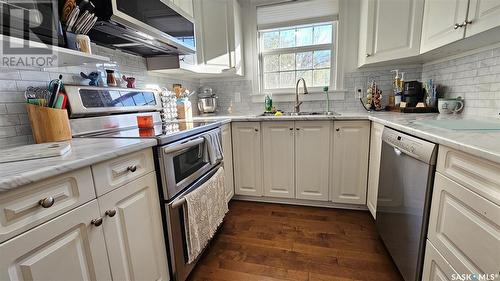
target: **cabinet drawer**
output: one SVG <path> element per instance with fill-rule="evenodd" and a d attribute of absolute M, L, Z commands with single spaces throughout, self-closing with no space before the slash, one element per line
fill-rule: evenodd
<path fill-rule="evenodd" d="M 17 188 L 9 192 L 4 193 L 0 195 L 0 243 L 15 236 L 46 221 L 64 213 L 93 199 L 96 198 L 91 171 L 89 167 L 71 172 L 32 184 Z M 44 208 L 40 201 L 46 199 Z M 53 204 L 50 206 L 50 199 L 53 199 Z"/>
<path fill-rule="evenodd" d="M 92 166 L 92 171 L 96 188 L 96 193 L 98 197 L 116 188 L 133 180 L 154 170 L 153 156 L 151 149 L 146 149 L 141 151 L 96 164 Z"/>
<path fill-rule="evenodd" d="M 451 281 L 453 277 L 457 273 L 438 251 L 435 248 L 429 240 L 427 240 L 423 269 L 422 280 L 435 281 Z"/>
<path fill-rule="evenodd" d="M 498 272 L 498 262 L 500 258 L 500 206 L 488 200 L 474 192 L 438 173 L 436 174 L 429 221 L 428 238 L 436 248 L 458 273 L 478 273 L 489 274 Z"/>
<path fill-rule="evenodd" d="M 444 175 L 492 201 L 500 206 L 500 165 L 465 153 L 442 146 L 440 146 L 438 156 L 436 169 Z"/>

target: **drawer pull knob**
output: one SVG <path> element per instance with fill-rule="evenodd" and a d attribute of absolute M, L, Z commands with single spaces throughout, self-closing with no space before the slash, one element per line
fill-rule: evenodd
<path fill-rule="evenodd" d="M 114 217 L 116 214 L 116 210 L 112 209 L 114 210 L 108 210 L 105 212 L 105 216 L 106 215 L 110 217 Z"/>
<path fill-rule="evenodd" d="M 54 205 L 55 201 L 56 200 L 52 197 L 48 197 L 43 199 L 42 198 L 39 202 L 39 205 L 43 207 L 44 208 L 49 208 Z"/>
<path fill-rule="evenodd" d="M 98 219 L 93 219 L 91 222 L 91 224 L 95 226 L 99 226 L 101 225 L 103 220 L 101 219 L 103 218 L 96 218 Z"/>
<path fill-rule="evenodd" d="M 340 130 L 340 128 L 336 128 L 336 131 L 339 132 Z"/>
<path fill-rule="evenodd" d="M 137 166 L 135 165 L 130 165 L 132 166 L 128 166 L 127 169 L 129 171 L 133 173 L 134 172 L 137 170 Z"/>

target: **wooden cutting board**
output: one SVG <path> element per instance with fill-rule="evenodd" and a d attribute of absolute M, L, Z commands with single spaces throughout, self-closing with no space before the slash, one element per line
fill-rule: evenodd
<path fill-rule="evenodd" d="M 14 162 L 28 160 L 39 159 L 44 158 L 61 156 L 67 153 L 71 150 L 71 146 L 70 142 L 55 142 L 51 143 L 46 143 L 40 144 L 26 145 L 4 150 L 0 150 L 0 163 Z"/>

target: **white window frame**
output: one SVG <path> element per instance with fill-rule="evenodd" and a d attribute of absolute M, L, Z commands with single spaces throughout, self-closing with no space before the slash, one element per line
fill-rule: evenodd
<path fill-rule="evenodd" d="M 291 88 L 286 88 L 264 89 L 263 55 L 275 54 L 292 53 L 320 50 L 331 50 L 330 73 L 330 80 L 329 91 L 336 90 L 338 86 L 337 64 L 338 52 L 337 43 L 338 35 L 338 18 L 333 16 L 331 17 L 325 17 L 296 21 L 284 22 L 277 24 L 262 25 L 258 26 L 256 33 L 257 52 L 258 80 L 259 94 L 262 95 L 269 93 L 281 95 L 291 94 L 295 94 L 295 87 Z M 270 30 L 282 28 L 287 28 L 304 25 L 309 25 L 320 24 L 323 23 L 332 23 L 332 43 L 330 44 L 313 45 L 296 47 L 274 49 L 272 50 L 262 50 L 261 33 Z M 313 87 L 308 84 L 308 89 L 309 93 L 323 93 L 323 87 Z"/>

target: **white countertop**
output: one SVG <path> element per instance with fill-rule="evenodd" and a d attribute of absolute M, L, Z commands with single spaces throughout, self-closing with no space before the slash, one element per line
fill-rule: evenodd
<path fill-rule="evenodd" d="M 10 190 L 23 185 L 38 181 L 70 171 L 94 164 L 103 161 L 151 147 L 157 144 L 156 139 L 93 139 L 75 138 L 71 140 L 71 151 L 62 156 L 6 163 L 0 163 L 0 193 Z M 29 149 L 29 146 L 22 146 L 18 149 Z"/>
<path fill-rule="evenodd" d="M 488 131 L 476 130 L 472 131 L 443 129 L 419 124 L 414 122 L 421 120 L 445 120 L 449 119 L 458 120 L 482 120 L 500 122 L 500 119 L 494 120 L 481 117 L 457 115 L 426 114 L 416 113 L 372 112 L 348 113 L 340 112 L 341 116 L 282 116 L 278 117 L 274 116 L 240 115 L 204 116 L 195 117 L 195 120 L 204 120 L 225 119 L 233 121 L 272 121 L 319 120 L 370 120 L 414 136 L 483 158 L 500 164 L 500 131 Z"/>

